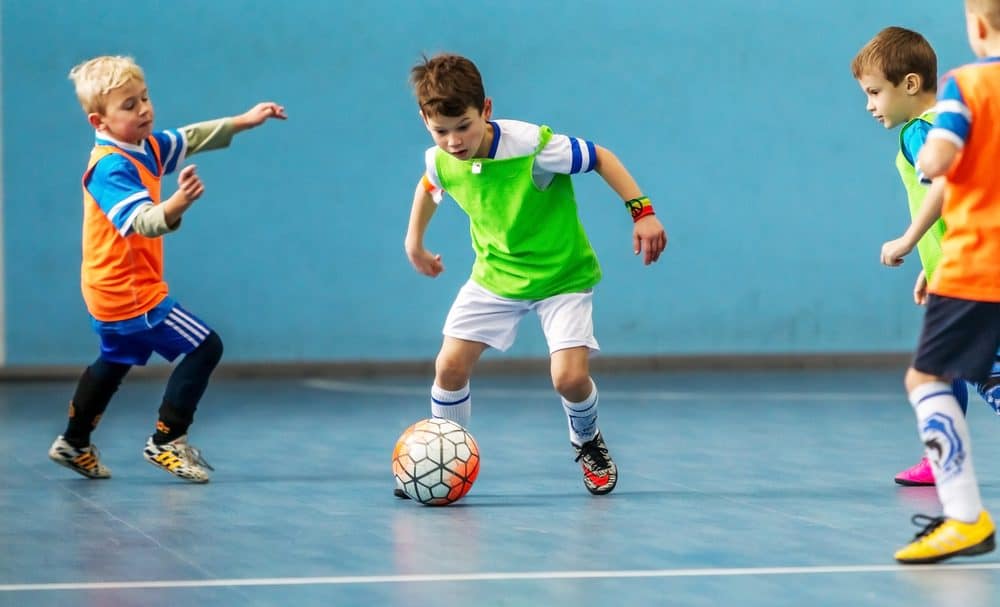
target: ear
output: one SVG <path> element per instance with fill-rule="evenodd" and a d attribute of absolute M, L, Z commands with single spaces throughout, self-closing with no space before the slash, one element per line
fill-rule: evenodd
<path fill-rule="evenodd" d="M 976 28 L 977 40 L 984 40 L 988 37 L 989 31 L 985 18 L 981 15 L 975 15 Z"/>
<path fill-rule="evenodd" d="M 905 92 L 910 95 L 914 95 L 920 92 L 922 85 L 922 79 L 917 73 L 908 73 L 904 78 L 903 83 Z"/>
<path fill-rule="evenodd" d="M 88 113 L 87 117 L 89 124 L 96 130 L 101 130 L 103 126 L 103 115 L 96 113 Z"/>
<path fill-rule="evenodd" d="M 482 114 L 484 121 L 490 121 L 492 114 L 492 101 L 490 97 L 485 98 Z"/>

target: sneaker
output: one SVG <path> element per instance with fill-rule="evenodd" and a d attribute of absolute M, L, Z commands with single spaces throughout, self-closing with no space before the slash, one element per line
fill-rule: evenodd
<path fill-rule="evenodd" d="M 1000 415 L 1000 377 L 994 376 L 985 382 L 975 384 L 978 393 L 991 407 L 997 415 Z"/>
<path fill-rule="evenodd" d="M 402 484 L 399 479 L 394 477 L 395 479 L 395 487 L 393 493 L 396 498 L 405 499 L 411 499 L 405 492 Z"/>
<path fill-rule="evenodd" d="M 894 479 L 897 484 L 905 486 L 931 486 L 935 485 L 935 481 L 930 463 L 928 459 L 924 456 L 918 463 L 907 469 L 897 474 Z"/>
<path fill-rule="evenodd" d="M 209 471 L 215 469 L 202 458 L 199 450 L 187 443 L 187 436 L 185 435 L 167 443 L 161 444 L 154 443 L 151 436 L 147 441 L 143 454 L 144 458 L 154 465 L 165 470 L 178 477 L 194 483 L 207 483 L 210 478 Z"/>
<path fill-rule="evenodd" d="M 895 560 L 905 564 L 922 564 L 933 563 L 957 556 L 972 556 L 992 552 L 995 547 L 995 526 L 989 514 L 984 509 L 975 523 L 964 523 L 944 516 L 934 517 L 923 515 L 916 515 L 912 517 L 913 524 L 925 527 L 917 534 L 912 542 L 895 553 Z"/>
<path fill-rule="evenodd" d="M 584 483 L 589 492 L 596 495 L 601 495 L 609 493 L 613 490 L 617 482 L 617 468 L 612 459 L 602 436 L 599 431 L 595 438 L 581 445 L 572 444 L 577 454 L 575 460 L 581 463 Z"/>
<path fill-rule="evenodd" d="M 53 461 L 78 473 L 88 478 L 95 479 L 104 479 L 112 477 L 109 469 L 101 464 L 98 449 L 92 444 L 79 449 L 68 443 L 61 434 L 55 439 L 50 448 L 48 454 Z"/>

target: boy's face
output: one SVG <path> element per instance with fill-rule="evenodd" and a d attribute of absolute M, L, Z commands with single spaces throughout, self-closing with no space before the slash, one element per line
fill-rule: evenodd
<path fill-rule="evenodd" d="M 138 144 L 152 133 L 154 115 L 154 111 L 145 82 L 140 80 L 130 80 L 124 85 L 109 92 L 105 100 L 105 109 L 103 113 L 93 113 L 88 115 L 89 120 L 96 130 L 126 143 Z"/>
<path fill-rule="evenodd" d="M 466 160 L 476 157 L 484 157 L 488 155 L 490 142 L 488 124 L 491 114 L 491 99 L 486 99 L 482 113 L 474 107 L 469 107 L 462 116 L 453 117 L 438 115 L 430 116 L 420 113 L 436 145 L 443 150 L 460 160 Z"/>
<path fill-rule="evenodd" d="M 867 98 L 866 110 L 881 124 L 888 130 L 907 122 L 913 117 L 914 105 L 914 96 L 919 90 L 918 83 L 913 83 L 913 79 L 909 77 L 903 79 L 898 85 L 894 85 L 880 73 L 863 73 L 858 81 Z"/>

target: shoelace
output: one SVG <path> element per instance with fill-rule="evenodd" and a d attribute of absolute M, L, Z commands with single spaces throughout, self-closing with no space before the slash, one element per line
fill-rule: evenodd
<path fill-rule="evenodd" d="M 911 522 L 915 525 L 923 528 L 919 533 L 915 535 L 915 540 L 928 535 L 938 528 L 946 521 L 946 517 L 942 516 L 934 517 L 922 514 L 916 514 L 911 517 Z"/>
<path fill-rule="evenodd" d="M 608 449 L 604 446 L 598 443 L 596 438 L 581 445 L 579 453 L 574 461 L 579 462 L 582 457 L 591 469 L 602 470 L 610 467 L 608 459 Z"/>
<path fill-rule="evenodd" d="M 197 448 L 185 443 L 178 446 L 177 449 L 185 459 L 189 459 L 198 465 L 213 471 L 214 469 L 203 457 Z"/>

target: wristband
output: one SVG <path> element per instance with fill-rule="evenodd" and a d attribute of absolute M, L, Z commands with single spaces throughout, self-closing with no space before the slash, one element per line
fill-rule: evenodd
<path fill-rule="evenodd" d="M 624 203 L 630 212 L 634 222 L 636 222 L 644 217 L 655 214 L 649 198 L 645 196 L 642 196 L 628 200 Z"/>

